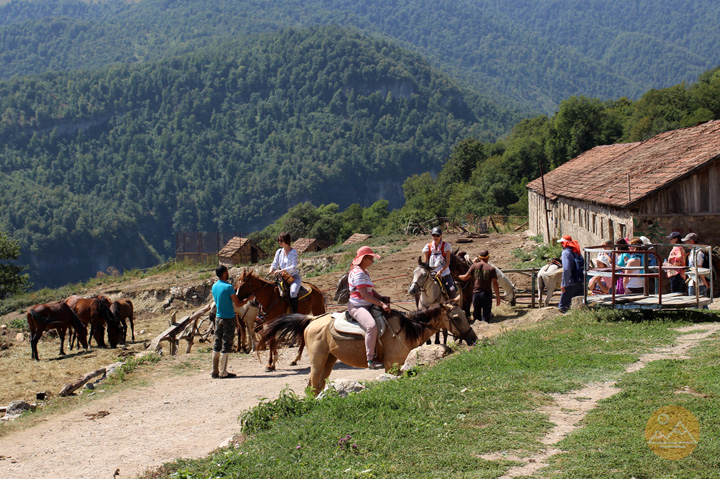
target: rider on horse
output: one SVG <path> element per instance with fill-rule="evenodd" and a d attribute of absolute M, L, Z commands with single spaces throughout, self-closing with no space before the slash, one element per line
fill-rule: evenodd
<path fill-rule="evenodd" d="M 278 237 L 278 242 L 280 246 L 276 252 L 275 256 L 268 273 L 277 275 L 279 281 L 284 281 L 289 289 L 289 302 L 292 313 L 297 313 L 298 309 L 298 294 L 301 284 L 301 277 L 298 268 L 298 255 L 296 250 L 291 247 L 291 235 L 286 232 L 281 232 Z"/>

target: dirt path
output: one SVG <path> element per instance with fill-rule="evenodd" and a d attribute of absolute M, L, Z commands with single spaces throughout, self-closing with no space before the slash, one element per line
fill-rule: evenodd
<path fill-rule="evenodd" d="M 241 412 L 255 405 L 263 398 L 276 398 L 285 384 L 301 395 L 307 383 L 309 368 L 307 357 L 296 367 L 285 367 L 294 348 L 285 351 L 277 372 L 265 373 L 263 367 L 254 357 L 233 357 L 230 369 L 239 375 L 236 379 L 212 380 L 209 368 L 200 372 L 158 381 L 147 387 L 136 388 L 93 402 L 75 410 L 52 418 L 35 426 L 0 439 L 0 475 L 3 479 L 28 478 L 111 478 L 119 468 L 119 478 L 132 478 L 148 469 L 179 458 L 195 458 L 205 456 L 240 431 L 237 419 Z M 348 378 L 362 380 L 378 377 L 378 371 L 353 368 L 340 364 L 333 371 L 332 379 Z"/>

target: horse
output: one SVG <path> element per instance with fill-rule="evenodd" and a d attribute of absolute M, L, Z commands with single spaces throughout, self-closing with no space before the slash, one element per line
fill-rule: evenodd
<path fill-rule="evenodd" d="M 242 350 L 247 353 L 256 352 L 256 320 L 261 316 L 259 304 L 253 299 L 249 299 L 240 307 L 234 306 L 236 317 L 238 320 L 237 326 L 238 334 L 238 350 Z"/>
<path fill-rule="evenodd" d="M 107 347 L 104 338 L 105 324 L 108 324 L 108 340 L 112 349 L 116 347 L 122 330 L 122 326 L 110 309 L 111 305 L 111 301 L 106 296 L 99 296 L 91 298 L 82 298 L 75 295 L 66 298 L 65 303 L 73 309 L 84 325 L 90 324 L 90 334 L 91 338 L 88 342 L 88 345 L 93 337 L 99 347 Z M 75 337 L 71 336 L 70 346 L 71 350 Z"/>
<path fill-rule="evenodd" d="M 37 345 L 44 331 L 50 329 L 57 329 L 60 340 L 60 355 L 65 356 L 64 347 L 65 333 L 68 328 L 72 327 L 76 332 L 80 344 L 86 349 L 88 348 L 87 335 L 87 330 L 80 320 L 76 313 L 64 302 L 58 300 L 58 302 L 47 304 L 37 304 L 30 308 L 27 313 L 27 320 L 30 332 L 31 340 L 31 359 L 39 360 Z"/>
<path fill-rule="evenodd" d="M 334 319 L 330 313 L 319 316 L 291 314 L 280 317 L 269 323 L 261 335 L 261 344 L 269 341 L 292 340 L 303 338 L 307 346 L 311 364 L 309 384 L 316 396 L 321 391 L 337 360 L 354 367 L 367 368 L 367 363 L 364 337 L 360 335 L 340 339 L 332 334 Z M 386 372 L 397 365 L 402 365 L 411 350 L 422 344 L 441 328 L 445 328 L 473 345 L 477 340 L 477 336 L 470 326 L 462 309 L 454 301 L 434 305 L 427 309 L 405 314 L 397 310 L 392 309 L 387 318 L 387 327 L 384 333 L 378 340 L 376 355 L 383 363 Z"/>
<path fill-rule="evenodd" d="M 135 341 L 134 334 L 134 309 L 133 304 L 130 299 L 122 298 L 112 302 L 110 309 L 113 314 L 120 323 L 122 327 L 122 343 L 126 343 L 127 333 L 127 324 L 126 319 L 129 320 L 131 329 L 132 341 Z"/>
<path fill-rule="evenodd" d="M 549 306 L 550 301 L 555 291 L 559 289 L 562 281 L 562 264 L 559 258 L 553 258 L 548 263 L 540 269 L 537 275 L 538 287 L 538 302 L 546 307 Z M 548 291 L 543 305 L 542 295 L 544 290 Z"/>
<path fill-rule="evenodd" d="M 278 285 L 274 282 L 268 281 L 257 276 L 251 271 L 244 269 L 241 274 L 237 286 L 236 294 L 241 303 L 253 295 L 260 306 L 266 323 L 275 319 L 289 311 L 289 304 L 281 295 Z M 319 315 L 325 313 L 326 309 L 322 292 L 316 287 L 308 283 L 303 283 L 310 288 L 310 293 L 307 297 L 299 298 L 298 307 L 298 313 L 307 314 Z M 277 342 L 269 341 L 269 357 L 265 372 L 274 371 L 277 357 Z M 304 342 L 300 341 L 297 357 L 290 364 L 295 366 L 300 359 L 304 346 Z"/>
<path fill-rule="evenodd" d="M 408 294 L 417 297 L 418 301 L 417 305 L 418 309 L 426 309 L 435 304 L 451 299 L 447 297 L 443 289 L 433 275 L 429 264 L 422 261 L 421 257 L 418 257 L 418 264 L 413 273 L 413 277 L 408 290 Z M 447 344 L 447 330 L 442 330 L 443 336 L 443 344 Z M 440 344 L 439 337 L 441 330 L 436 333 L 435 343 Z M 463 295 L 462 290 L 458 294 Z"/>

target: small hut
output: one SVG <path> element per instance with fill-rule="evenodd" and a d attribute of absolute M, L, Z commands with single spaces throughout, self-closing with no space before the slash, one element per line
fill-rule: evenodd
<path fill-rule="evenodd" d="M 223 265 L 232 266 L 239 264 L 244 264 L 255 263 L 266 258 L 267 254 L 248 238 L 243 238 L 235 236 L 218 252 L 218 262 Z"/>
<path fill-rule="evenodd" d="M 321 241 L 314 238 L 299 238 L 292 244 L 292 248 L 296 250 L 299 256 L 300 255 L 306 252 L 316 252 L 326 248 L 330 246 L 330 242 Z"/>
<path fill-rule="evenodd" d="M 371 235 L 367 234 L 355 233 L 344 242 L 343 245 L 351 245 L 356 243 L 360 243 L 365 241 L 372 237 Z"/>

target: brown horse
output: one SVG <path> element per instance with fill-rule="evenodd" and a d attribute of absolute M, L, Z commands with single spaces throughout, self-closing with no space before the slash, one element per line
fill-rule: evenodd
<path fill-rule="evenodd" d="M 279 318 L 269 324 L 262 334 L 261 343 L 272 340 L 296 339 L 303 336 L 307 346 L 311 364 L 309 383 L 316 395 L 321 391 L 337 360 L 354 367 L 367 368 L 367 360 L 364 339 L 361 335 L 351 339 L 338 339 L 330 333 L 334 320 L 330 313 L 317 317 L 298 314 L 290 314 Z M 470 326 L 462 309 L 453 302 L 448 302 L 432 306 L 428 309 L 405 314 L 393 309 L 387 319 L 388 325 L 382 337 L 378 338 L 376 356 L 383 362 L 386 372 L 397 364 L 402 366 L 410 351 L 423 343 L 441 328 L 447 328 L 455 335 L 462 338 L 470 344 L 477 342 L 477 336 Z"/>
<path fill-rule="evenodd" d="M 284 314 L 289 312 L 289 303 L 281 296 L 279 288 L 275 283 L 263 279 L 255 275 L 252 271 L 243 270 L 237 284 L 236 293 L 241 302 L 253 296 L 261 308 L 266 324 Z M 322 292 L 315 286 L 308 283 L 303 283 L 312 289 L 310 293 L 306 298 L 299 298 L 298 307 L 298 313 L 318 315 L 325 313 L 326 309 Z M 277 341 L 268 340 L 269 357 L 266 371 L 274 371 L 277 357 Z M 304 343 L 301 339 L 297 356 L 291 365 L 297 364 L 304 347 Z"/>
<path fill-rule="evenodd" d="M 84 325 L 91 324 L 90 336 L 95 339 L 98 346 L 103 348 L 107 347 L 104 339 L 105 323 L 108 327 L 108 339 L 111 348 L 116 348 L 122 329 L 121 325 L 110 309 L 111 305 L 111 301 L 106 296 L 101 296 L 90 298 L 82 298 L 74 295 L 67 298 L 65 302 L 73 309 Z M 71 336 L 70 348 L 72 349 L 74 338 Z"/>
<path fill-rule="evenodd" d="M 60 340 L 60 355 L 65 355 L 64 348 L 65 331 L 71 327 L 76 331 L 78 338 L 80 344 L 86 349 L 88 348 L 87 337 L 87 330 L 73 310 L 68 305 L 61 301 L 49 304 L 38 304 L 30 308 L 27 313 L 27 320 L 31 337 L 31 358 L 39 361 L 37 345 L 44 331 L 51 329 L 57 329 Z"/>
<path fill-rule="evenodd" d="M 126 320 L 129 320 L 131 329 L 132 341 L 134 341 L 134 311 L 133 304 L 129 298 L 122 298 L 112 302 L 110 309 L 113 314 L 120 323 L 122 327 L 122 343 L 126 343 L 127 335 L 127 324 Z"/>

